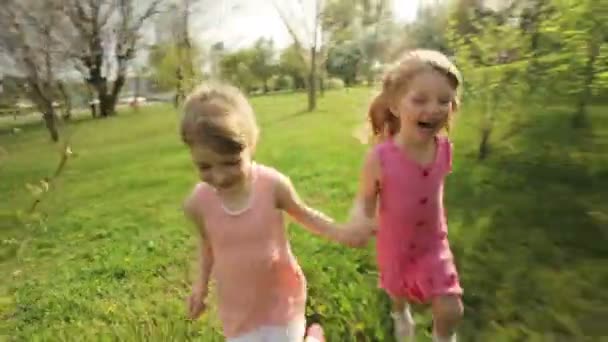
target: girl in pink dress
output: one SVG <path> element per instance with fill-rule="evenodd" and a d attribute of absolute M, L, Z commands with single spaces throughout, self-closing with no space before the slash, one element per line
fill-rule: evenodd
<path fill-rule="evenodd" d="M 353 225 L 348 229 L 336 225 L 328 218 L 307 206 L 301 201 L 288 178 L 272 168 L 253 162 L 252 158 L 258 138 L 258 129 L 252 108 L 242 93 L 232 86 L 205 84 L 196 89 L 185 102 L 181 124 L 182 139 L 189 149 L 192 159 L 201 179 L 185 202 L 185 214 L 196 224 L 200 238 L 199 273 L 193 285 L 188 304 L 189 317 L 196 318 L 204 311 L 209 281 L 212 275 L 216 283 L 219 315 L 226 338 L 232 342 L 262 341 L 267 342 L 302 342 L 305 332 L 306 280 L 287 239 L 283 213 L 288 213 L 303 226 L 315 233 L 345 244 L 354 245 L 365 239 L 365 224 Z M 323 336 L 317 325 L 311 331 L 312 335 Z"/>
<path fill-rule="evenodd" d="M 457 108 L 457 93 L 461 83 L 460 74 L 448 58 L 438 52 L 425 50 L 416 50 L 407 53 L 384 75 L 382 91 L 370 106 L 369 116 L 376 144 L 366 157 L 360 181 L 360 189 L 353 212 L 355 216 L 371 218 L 378 214 L 378 229 L 376 233 L 377 261 L 380 274 L 380 285 L 392 299 L 395 334 L 398 341 L 405 341 L 414 339 L 414 324 L 408 302 L 431 303 L 434 319 L 434 341 L 456 341 L 455 329 L 463 314 L 463 308 L 461 300 L 462 290 L 459 284 L 458 275 L 447 239 L 447 225 L 443 204 L 443 188 L 445 176 L 452 171 L 452 147 L 447 137 L 439 133 L 448 130 L 451 117 Z"/>

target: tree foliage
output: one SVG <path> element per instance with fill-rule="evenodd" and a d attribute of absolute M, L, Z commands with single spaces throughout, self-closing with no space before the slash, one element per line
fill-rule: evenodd
<path fill-rule="evenodd" d="M 487 156 L 495 120 L 512 120 L 516 126 L 524 114 L 532 115 L 540 107 L 557 102 L 572 103 L 572 120 L 575 127 L 586 123 L 586 111 L 594 95 L 602 92 L 602 82 L 606 58 L 606 21 L 608 5 L 601 1 L 591 0 L 578 1 L 556 0 L 513 1 L 499 9 L 490 9 L 463 0 L 457 2 L 450 15 L 450 23 L 447 38 L 455 58 L 465 77 L 466 101 L 478 107 L 476 111 L 482 113 L 480 120 L 480 139 L 479 156 L 482 160 Z"/>

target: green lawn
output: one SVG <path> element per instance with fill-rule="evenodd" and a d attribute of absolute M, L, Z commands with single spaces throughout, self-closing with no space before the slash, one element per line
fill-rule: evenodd
<path fill-rule="evenodd" d="M 187 340 L 220 341 L 216 315 L 212 312 L 194 324 L 184 319 L 184 299 L 187 295 L 194 257 L 193 231 L 182 216 L 181 202 L 197 179 L 177 132 L 177 115 L 172 108 L 158 106 L 104 120 L 83 120 L 69 127 L 76 155 L 40 207 L 38 217 L 26 218 L 16 213 L 29 207 L 33 198 L 24 186 L 51 174 L 58 160 L 57 147 L 50 145 L 44 128 L 27 125 L 19 135 L 0 134 L 0 307 L 0 340 L 123 340 L 170 341 Z M 453 134 L 456 149 L 454 171 L 447 181 L 446 198 L 451 237 L 465 290 L 465 318 L 459 341 L 597 341 L 608 337 L 608 268 L 606 264 L 608 225 L 608 107 L 593 107 L 591 129 L 574 131 L 569 126 L 569 113 L 559 108 L 536 114 L 510 139 L 502 139 L 510 129 L 504 124 L 495 131 L 492 154 L 483 163 L 475 160 L 478 136 L 474 113 L 462 112 Z M 256 159 L 288 174 L 307 202 L 343 220 L 356 188 L 357 177 L 365 148 L 350 133 L 360 124 L 372 93 L 368 88 L 326 93 L 315 113 L 302 113 L 306 101 L 303 94 L 253 98 L 263 132 Z M 309 313 L 321 315 L 330 341 L 392 341 L 387 299 L 377 288 L 372 246 L 366 250 L 352 250 L 317 239 L 295 225 L 290 225 L 292 244 L 309 280 Z M 426 341 L 430 320 L 427 311 L 418 311 L 421 341 Z"/>

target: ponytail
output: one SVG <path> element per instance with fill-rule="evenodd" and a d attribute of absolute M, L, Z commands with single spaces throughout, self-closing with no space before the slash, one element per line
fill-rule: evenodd
<path fill-rule="evenodd" d="M 384 91 L 383 91 L 372 101 L 368 113 L 368 118 L 371 128 L 373 142 L 380 142 L 394 135 L 399 131 L 400 123 L 398 117 L 391 112 L 390 104 Z"/>

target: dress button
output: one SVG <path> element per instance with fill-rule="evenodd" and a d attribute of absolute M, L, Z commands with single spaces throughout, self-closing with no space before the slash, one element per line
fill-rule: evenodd
<path fill-rule="evenodd" d="M 450 287 L 452 287 L 456 285 L 457 283 L 457 278 L 456 274 L 452 273 L 448 276 L 448 277 L 445 282 L 445 286 Z"/>
<path fill-rule="evenodd" d="M 423 221 L 418 221 L 416 224 L 417 227 L 420 227 L 424 226 L 425 222 Z"/>
<path fill-rule="evenodd" d="M 423 170 L 423 174 L 422 172 L 423 177 L 427 177 L 429 175 L 429 171 L 427 170 Z"/>
<path fill-rule="evenodd" d="M 424 197 L 420 199 L 420 204 L 424 205 L 425 204 L 428 202 L 428 198 L 426 197 Z"/>

